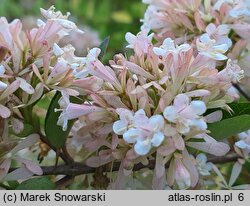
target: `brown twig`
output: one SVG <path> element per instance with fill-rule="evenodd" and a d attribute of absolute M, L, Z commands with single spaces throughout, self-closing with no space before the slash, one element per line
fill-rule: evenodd
<path fill-rule="evenodd" d="M 66 145 L 65 144 L 62 148 L 62 152 L 67 159 L 67 164 L 69 164 L 75 161 L 73 159 L 68 152 Z"/>
<path fill-rule="evenodd" d="M 96 171 L 96 168 L 89 167 L 82 163 L 78 163 L 74 162 L 75 163 L 69 164 L 59 165 L 55 167 L 56 166 L 44 166 L 42 167 L 43 173 L 43 175 L 61 175 L 74 176 L 93 173 Z M 225 156 L 219 157 L 217 157 L 213 156 L 208 158 L 208 161 L 213 163 L 216 164 L 230 162 L 236 161 L 239 157 L 236 153 L 232 153 Z M 140 163 L 135 165 L 133 169 L 135 172 L 144 168 L 153 169 L 155 165 L 155 161 L 151 160 L 148 165 L 144 165 Z M 120 164 L 119 162 L 115 162 L 112 167 L 112 171 L 118 171 L 119 169 Z M 108 167 L 104 169 L 104 172 L 109 172 L 110 168 Z M 10 169 L 14 171 L 15 168 Z"/>
<path fill-rule="evenodd" d="M 54 147 L 54 146 L 50 144 L 48 140 L 40 133 L 39 136 L 40 134 L 40 140 L 44 143 L 46 144 L 53 150 L 57 153 L 58 149 Z M 62 160 L 67 163 L 68 161 L 69 163 L 68 156 L 63 153 L 59 151 L 58 156 L 59 154 L 59 158 L 60 156 Z"/>
<path fill-rule="evenodd" d="M 64 177 L 58 181 L 56 183 L 56 189 L 61 189 L 68 186 L 73 181 L 72 176 L 66 176 Z"/>

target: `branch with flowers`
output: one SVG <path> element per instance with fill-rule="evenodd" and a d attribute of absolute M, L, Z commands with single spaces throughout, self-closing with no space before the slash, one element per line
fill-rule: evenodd
<path fill-rule="evenodd" d="M 250 105 L 244 84 L 240 85 L 240 81 L 246 79 L 250 69 L 248 64 L 249 54 L 248 46 L 249 12 L 246 5 L 250 4 L 247 0 L 237 1 L 191 1 L 142 0 L 149 5 L 144 17 L 141 31 L 136 35 L 129 32 L 124 36 L 128 43 L 127 48 L 131 54 L 116 54 L 108 65 L 103 64 L 102 58 L 108 45 L 108 38 L 97 48 L 90 49 L 86 57 L 79 57 L 74 54 L 75 48 L 70 45 L 60 47 L 58 42 L 72 31 L 82 32 L 72 21 L 68 20 L 69 14 L 64 15 L 53 7 L 41 10 L 44 20 L 37 20 L 37 27 L 23 32 L 21 20 L 15 20 L 10 23 L 4 17 L 0 18 L 0 132 L 1 137 L 0 148 L 0 187 L 7 189 L 39 189 L 39 185 L 47 189 L 54 189 L 54 183 L 73 179 L 77 175 L 88 174 L 85 178 L 91 179 L 91 188 L 125 189 L 129 188 L 128 184 L 135 174 L 138 179 L 150 175 L 150 189 L 186 189 L 190 188 L 201 189 L 221 188 L 232 189 L 249 189 L 248 181 L 243 184 L 241 175 L 248 171 L 250 147 Z M 226 177 L 222 170 L 231 170 L 231 175 Z M 32 176 L 49 176 L 36 178 Z"/>

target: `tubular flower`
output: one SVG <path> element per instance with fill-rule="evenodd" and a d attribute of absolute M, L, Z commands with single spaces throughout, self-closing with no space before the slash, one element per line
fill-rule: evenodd
<path fill-rule="evenodd" d="M 206 32 L 205 34 L 201 35 L 199 39 L 196 41 L 196 45 L 198 50 L 200 53 L 201 54 L 216 60 L 223 60 L 227 59 L 227 56 L 223 55 L 228 49 L 228 45 L 224 43 L 220 44 L 217 44 L 216 40 L 212 39 L 211 40 L 209 36 Z"/>
<path fill-rule="evenodd" d="M 180 94 L 175 97 L 175 98 L 173 106 L 169 106 L 165 108 L 163 114 L 166 119 L 171 122 L 176 123 L 178 131 L 183 134 L 187 133 L 190 131 L 190 127 L 194 127 L 198 130 L 206 130 L 207 128 L 206 122 L 199 116 L 206 112 L 206 106 L 204 102 L 202 101 L 193 101 L 189 102 L 189 98 L 184 94 Z"/>
<path fill-rule="evenodd" d="M 212 164 L 209 162 L 207 162 L 207 158 L 205 154 L 201 153 L 202 154 L 197 155 L 196 159 L 197 163 L 197 167 L 200 174 L 204 176 L 206 176 L 210 175 L 210 171 L 212 170 Z"/>
<path fill-rule="evenodd" d="M 196 150 L 218 156 L 225 155 L 229 150 L 229 146 L 225 143 L 219 142 L 209 135 L 207 124 L 221 119 L 221 112 L 217 112 L 204 116 L 208 108 L 228 108 L 228 104 L 237 98 L 231 88 L 233 79 L 238 79 L 237 74 L 241 75 L 241 69 L 227 66 L 219 72 L 216 68 L 217 60 L 204 56 L 201 52 L 194 49 L 192 45 L 188 44 L 176 45 L 172 39 L 168 38 L 157 46 L 152 44 L 150 34 L 141 32 L 137 35 L 127 34 L 126 38 L 130 47 L 135 53 L 128 59 L 121 54 L 115 55 L 113 59 L 109 61 L 110 66 L 104 66 L 97 58 L 99 49 L 91 50 L 89 56 L 87 54 L 85 67 L 93 81 L 102 81 L 97 90 L 86 89 L 92 104 L 102 110 L 80 116 L 78 120 L 83 120 L 84 124 L 79 130 L 82 135 L 82 139 L 77 135 L 77 141 L 84 142 L 82 147 L 94 153 L 86 162 L 91 166 L 97 167 L 117 159 L 122 162 L 117 181 L 125 177 L 124 171 L 131 171 L 133 165 L 141 161 L 147 161 L 154 153 L 158 157 L 153 180 L 155 188 L 162 188 L 164 184 L 160 180 L 173 188 L 177 187 L 183 189 L 196 186 L 199 178 L 199 171 L 202 174 L 200 178 L 209 173 L 210 169 L 200 157 L 194 158 L 189 152 L 190 147 Z M 216 34 L 227 35 L 223 28 L 211 28 L 210 35 L 217 39 Z M 168 162 L 170 162 L 167 180 L 161 172 Z M 95 126 L 95 131 L 90 130 Z M 95 134 L 101 134 L 100 138 Z"/>
<path fill-rule="evenodd" d="M 244 151 L 248 153 L 250 153 L 250 130 L 249 130 L 245 132 L 243 132 L 238 134 L 238 136 L 240 140 L 235 143 L 236 146 Z"/>
<path fill-rule="evenodd" d="M 138 54 L 143 54 L 148 52 L 148 48 L 151 43 L 153 36 L 153 34 L 148 35 L 148 32 L 145 30 L 144 30 L 139 33 L 138 32 L 137 36 L 136 36 L 131 33 L 130 32 L 126 33 L 125 38 L 129 45 L 127 45 L 127 49 L 128 48 L 134 49 Z"/>
<path fill-rule="evenodd" d="M 39 20 L 37 26 L 25 32 L 22 29 L 22 22 L 17 19 L 9 23 L 3 16 L 0 19 L 1 24 L 0 29 L 0 106 L 0 116 L 5 119 L 12 114 L 17 117 L 13 123 L 20 122 L 19 126 L 23 123 L 25 115 L 21 113 L 23 108 L 27 106 L 32 106 L 42 98 L 45 90 L 50 91 L 57 90 L 72 96 L 76 96 L 84 93 L 78 84 L 73 83 L 78 77 L 74 76 L 75 70 L 74 64 L 78 63 L 80 68 L 86 64 L 83 57 L 78 57 L 74 55 L 74 48 L 69 45 L 61 49 L 57 44 L 62 37 L 73 30 L 77 30 L 77 26 L 72 22 L 68 20 L 68 14 L 64 16 L 61 12 L 55 10 L 54 6 L 48 10 L 41 9 L 42 14 L 46 20 L 45 22 Z M 18 128 L 16 131 L 21 132 Z M 71 118 L 66 115 L 69 120 Z M 64 122 L 64 129 L 66 126 Z"/>
<path fill-rule="evenodd" d="M 140 109 L 133 115 L 131 111 L 127 110 L 123 110 L 120 114 L 120 120 L 116 121 L 113 125 L 113 131 L 119 135 L 123 135 L 123 139 L 128 143 L 135 143 L 134 147 L 135 151 L 138 155 L 146 155 L 150 151 L 151 147 L 159 147 L 165 138 L 163 133 L 164 123 L 164 118 L 160 115 L 155 115 L 148 118 L 146 115 L 144 110 Z"/>

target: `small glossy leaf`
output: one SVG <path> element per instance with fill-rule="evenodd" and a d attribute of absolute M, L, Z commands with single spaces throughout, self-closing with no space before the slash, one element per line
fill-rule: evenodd
<path fill-rule="evenodd" d="M 35 131 L 35 130 L 31 124 L 25 123 L 24 124 L 24 128 L 20 133 L 16 134 L 15 135 L 19 137 L 26 137 L 36 132 Z"/>
<path fill-rule="evenodd" d="M 54 147 L 59 148 L 63 147 L 71 127 L 69 126 L 67 131 L 63 131 L 61 127 L 57 125 L 57 122 L 60 115 L 60 112 L 55 112 L 55 109 L 61 108 L 60 107 L 58 102 L 61 97 L 61 93 L 60 92 L 56 92 L 56 93 L 52 100 L 51 101 L 50 106 L 49 106 L 45 120 L 45 131 L 46 137 L 49 141 Z"/>
<path fill-rule="evenodd" d="M 99 56 L 99 59 L 102 59 L 103 58 L 105 54 L 109 43 L 110 37 L 108 37 L 110 36 L 106 37 L 102 43 L 101 43 L 99 47 L 101 50 L 101 52 Z"/>
<path fill-rule="evenodd" d="M 249 115 L 250 115 L 250 103 L 248 102 L 243 102 L 245 103 L 241 102 L 243 103 L 233 103 L 229 104 L 229 107 L 233 110 L 232 114 L 228 113 L 227 111 L 223 111 L 223 119 L 231 118 L 232 117 L 246 114 Z"/>
<path fill-rule="evenodd" d="M 17 189 L 15 190 L 51 190 L 55 189 L 55 185 L 49 178 L 45 177 L 40 177 L 42 178 L 35 178 L 27 180 L 23 182 L 15 188 Z"/>
<path fill-rule="evenodd" d="M 17 189 L 15 188 L 19 185 L 18 181 L 8 181 L 8 184 L 11 190 L 12 188 L 12 190 Z"/>
<path fill-rule="evenodd" d="M 55 109 L 61 108 L 58 102 L 60 99 L 62 97 L 60 92 L 58 91 L 57 91 L 52 100 L 48 109 L 47 114 L 45 120 L 45 131 L 46 137 L 53 146 L 57 148 L 62 148 L 64 145 L 70 131 L 72 127 L 75 120 L 70 120 L 68 123 L 68 127 L 66 131 L 63 131 L 61 126 L 57 125 L 57 122 L 60 115 L 60 112 L 55 112 Z M 82 100 L 79 99 L 75 97 L 71 97 L 70 100 L 73 103 L 82 103 Z"/>
<path fill-rule="evenodd" d="M 35 131 L 40 131 L 40 119 L 38 115 L 37 114 L 33 112 L 32 114 L 32 118 L 33 126 Z"/>
<path fill-rule="evenodd" d="M 223 119 L 226 119 L 241 115 L 248 114 L 246 115 L 250 115 L 250 102 L 239 102 L 241 103 L 233 102 L 235 103 L 231 103 L 227 105 L 232 109 L 232 111 L 230 114 L 228 111 L 220 109 L 208 109 L 206 113 L 206 115 L 211 113 L 215 111 L 221 110 L 223 113 Z"/>
<path fill-rule="evenodd" d="M 247 130 L 250 129 L 250 115 L 243 114 L 245 115 L 236 116 L 231 118 L 225 119 L 219 122 L 208 124 L 208 130 L 212 131 L 210 132 L 212 133 L 208 134 L 217 140 L 220 140 L 237 134 L 239 133 Z"/>

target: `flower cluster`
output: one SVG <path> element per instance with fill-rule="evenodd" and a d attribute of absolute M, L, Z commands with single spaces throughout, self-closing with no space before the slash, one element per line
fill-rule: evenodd
<path fill-rule="evenodd" d="M 117 160 L 122 162 L 117 180 L 109 188 L 122 188 L 127 175 L 130 174 L 134 164 L 147 161 L 156 155 L 155 174 L 153 180 L 154 188 L 163 188 L 167 185 L 183 189 L 196 186 L 199 179 L 199 173 L 206 176 L 212 168 L 206 164 L 205 156 L 194 158 L 189 152 L 189 147 L 218 156 L 224 155 L 229 151 L 229 147 L 226 143 L 218 142 L 208 134 L 207 123 L 219 121 L 221 117 L 221 111 L 216 111 L 208 115 L 204 115 L 207 109 L 222 108 L 231 111 L 227 104 L 238 98 L 238 93 L 232 88 L 232 83 L 241 80 L 243 72 L 238 65 L 229 59 L 224 69 L 220 70 L 216 69 L 217 59 L 203 55 L 203 51 L 195 51 L 190 44 L 176 45 L 172 39 L 168 38 L 164 40 L 162 45 L 156 46 L 152 44 L 152 34 L 148 35 L 145 30 L 135 35 L 127 32 L 126 39 L 130 43 L 127 47 L 133 49 L 134 54 L 128 59 L 121 54 L 115 55 L 113 60 L 109 60 L 110 66 L 104 66 L 98 58 L 98 49 L 92 49 L 87 57 L 88 61 L 88 74 L 97 81 L 103 83 L 95 91 L 82 87 L 87 91 L 91 101 L 87 106 L 77 113 L 83 125 L 79 130 L 76 141 L 84 142 L 83 147 L 93 154 L 86 162 L 89 166 L 96 167 Z M 166 179 L 165 170 L 166 164 L 168 170 Z"/>
<path fill-rule="evenodd" d="M 155 37 L 159 42 L 163 42 L 165 38 L 169 37 L 173 39 L 178 43 L 189 42 L 202 54 L 210 58 L 218 60 L 225 60 L 230 58 L 238 63 L 244 70 L 248 79 L 250 69 L 246 62 L 248 61 L 249 57 L 249 34 L 248 36 L 250 25 L 249 6 L 250 2 L 246 0 L 233 0 L 225 1 L 221 0 L 211 1 L 190 0 L 190 1 L 155 0 L 153 1 L 143 0 L 144 3 L 149 4 L 144 16 L 142 29 L 149 30 L 153 30 L 155 33 Z"/>
<path fill-rule="evenodd" d="M 48 10 L 41 9 L 42 15 L 47 19 L 46 22 L 38 19 L 38 26 L 26 32 L 22 31 L 22 24 L 20 20 L 15 20 L 10 23 L 3 17 L 0 20 L 1 24 L 0 33 L 0 48 L 1 52 L 0 67 L 1 88 L 0 92 L 1 96 L 1 103 L 0 116 L 3 118 L 7 118 L 13 113 L 18 113 L 18 109 L 32 104 L 38 100 L 43 94 L 44 88 L 48 92 L 55 89 L 60 91 L 64 90 L 71 94 L 79 93 L 69 88 L 73 85 L 73 80 L 77 78 L 72 75 L 73 67 L 73 63 L 77 63 L 82 61 L 82 59 L 74 56 L 74 48 L 70 45 L 63 48 L 60 48 L 57 44 L 61 38 L 73 30 L 77 30 L 76 24 L 68 20 L 68 15 L 64 16 L 61 12 L 55 12 L 53 6 Z M 22 116 L 19 112 L 18 116 Z"/>
<path fill-rule="evenodd" d="M 65 147 L 55 148 L 58 154 L 72 149 L 75 159 L 85 154 L 79 159 L 91 167 L 98 167 L 116 162 L 121 162 L 116 179 L 111 176 L 110 189 L 121 189 L 125 187 L 126 181 L 136 164 L 141 163 L 147 165 L 154 160 L 155 164 L 152 181 L 152 188 L 159 189 L 170 187 L 174 189 L 201 188 L 206 177 L 213 171 L 221 177 L 221 174 L 216 166 L 207 161 L 206 153 L 215 156 L 224 156 L 230 149 L 228 142 L 216 140 L 210 132 L 209 124 L 222 120 L 222 110 L 232 112 L 228 104 L 240 98 L 234 87 L 244 76 L 241 66 L 246 65 L 249 57 L 247 48 L 249 17 L 248 1 L 239 0 L 235 1 L 167 0 L 143 0 L 144 3 L 150 4 L 145 14 L 142 29 L 136 36 L 129 32 L 124 36 L 128 43 L 127 48 L 132 50 L 133 55 L 116 54 L 107 66 L 100 61 L 101 48 L 91 48 L 85 58 L 74 55 L 75 49 L 72 45 L 58 46 L 59 40 L 73 31 L 82 33 L 74 23 L 68 20 L 69 14 L 64 15 L 53 7 L 47 10 L 40 9 L 45 21 L 38 20 L 37 26 L 25 33 L 22 29 L 22 23 L 18 20 L 8 23 L 4 17 L 0 18 L 0 124 L 4 125 L 0 133 L 4 141 L 10 142 L 8 135 L 16 137 L 24 131 L 25 125 L 33 125 L 34 117 L 32 113 L 36 103 L 52 94 L 62 94 L 58 101 L 57 116 L 56 120 L 61 129 L 60 134 L 70 134 L 72 138 L 68 138 Z M 20 172 L 19 179 L 24 179 L 34 174 L 41 175 L 41 168 L 32 162 L 18 156 L 17 152 L 37 143 L 43 134 L 42 127 L 34 126 L 32 133 L 21 142 L 14 141 L 0 167 L 5 172 L 0 176 L 6 180 L 15 180 L 15 174 Z M 239 134 L 240 139 L 235 145 L 236 152 L 245 158 L 250 151 L 249 132 Z M 231 178 L 228 184 L 223 180 L 223 187 L 231 189 L 242 168 L 243 159 L 234 164 Z M 7 175 L 12 159 L 22 164 L 20 168 Z M 66 162 L 71 161 L 66 152 Z M 71 99 L 81 99 L 80 103 Z M 149 30 L 153 30 L 155 34 L 150 34 Z M 158 41 L 155 45 L 153 37 Z M 73 120 L 77 120 L 71 128 Z"/>
<path fill-rule="evenodd" d="M 33 128 L 33 108 L 39 100 L 43 98 L 45 94 L 54 93 L 57 91 L 61 92 L 63 99 L 70 107 L 74 107 L 74 104 L 70 104 L 68 100 L 69 96 L 78 96 L 86 93 L 81 89 L 82 85 L 90 85 L 90 91 L 94 87 L 94 84 L 89 83 L 87 78 L 81 78 L 86 76 L 83 71 L 88 61 L 86 57 L 78 57 L 74 55 L 75 48 L 71 45 L 67 45 L 62 48 L 58 46 L 58 42 L 72 31 L 83 33 L 74 23 L 68 20 L 69 14 L 64 15 L 58 10 L 57 12 L 53 6 L 47 10 L 41 9 L 41 13 L 45 20 L 37 20 L 37 26 L 26 31 L 22 30 L 22 22 L 16 19 L 9 23 L 5 17 L 0 17 L 0 108 L 1 144 L 6 145 L 7 150 L 4 154 L 9 152 L 13 154 L 12 149 L 16 151 L 22 150 L 27 147 L 34 145 L 39 141 L 39 134 L 33 134 L 41 132 Z M 0 167 L 5 170 L 4 175 L 0 179 L 4 178 L 8 171 L 12 160 L 16 161 L 23 164 L 14 174 L 21 172 L 17 178 L 26 178 L 35 174 L 41 175 L 41 169 L 39 170 L 35 164 L 27 160 L 18 158 L 11 155 L 5 159 Z M 25 137 L 24 143 L 17 141 L 15 137 Z M 25 130 L 27 125 L 31 128 L 29 132 Z M 71 113 L 71 117 L 75 118 L 74 114 Z M 30 171 L 31 167 L 36 169 Z M 13 149 L 16 145 L 17 149 Z"/>

